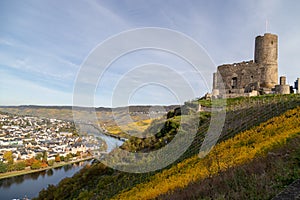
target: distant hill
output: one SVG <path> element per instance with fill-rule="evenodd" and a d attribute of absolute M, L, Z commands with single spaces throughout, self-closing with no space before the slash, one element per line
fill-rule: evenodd
<path fill-rule="evenodd" d="M 49 106 L 29 105 L 23 105 L 19 106 L 0 106 L 0 110 L 4 112 L 27 115 L 33 114 L 37 116 L 43 115 L 44 114 L 43 110 L 47 109 L 51 109 L 53 113 L 49 113 L 49 115 L 53 114 L 53 117 L 61 118 L 60 113 L 55 113 L 55 110 L 60 111 L 64 110 L 66 111 L 70 111 L 71 114 L 72 109 L 83 111 L 90 111 L 94 110 L 98 112 L 112 112 L 110 111 L 119 112 L 123 112 L 127 111 L 132 112 L 149 113 L 149 109 L 156 110 L 164 110 L 167 112 L 174 109 L 178 107 L 180 107 L 180 105 L 159 106 L 160 105 L 134 105 L 126 107 L 118 107 L 114 108 L 102 107 L 94 107 L 96 108 L 89 107 L 57 106 Z"/>
<path fill-rule="evenodd" d="M 133 132 L 147 128 L 152 119 L 164 115 L 171 110 L 181 106 L 177 105 L 161 106 L 149 106 L 151 105 L 121 107 L 113 108 L 99 107 L 95 108 L 83 107 L 61 106 L 48 106 L 26 105 L 20 106 L 0 106 L 0 111 L 19 115 L 28 116 L 37 116 L 43 118 L 53 118 L 65 120 L 69 121 L 73 121 L 73 114 L 76 113 L 76 116 L 82 119 L 82 123 L 92 123 L 96 126 L 100 125 L 104 132 L 108 135 L 126 138 L 129 138 L 124 132 L 124 130 L 128 132 Z M 96 115 L 97 117 L 96 121 L 90 121 L 86 118 L 90 113 L 96 111 Z M 128 119 L 128 114 L 133 123 L 129 124 Z M 122 124 L 121 130 L 118 125 Z M 118 120 L 118 124 L 116 123 L 116 119 Z"/>

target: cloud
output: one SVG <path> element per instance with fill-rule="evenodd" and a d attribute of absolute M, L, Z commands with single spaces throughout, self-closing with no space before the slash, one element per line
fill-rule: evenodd
<path fill-rule="evenodd" d="M 15 95 L 15 99 L 26 104 L 29 99 L 23 99 L 21 95 L 32 92 L 29 85 L 41 91 L 47 88 L 52 95 L 55 90 L 59 94 L 72 93 L 74 81 L 82 63 L 89 54 L 97 45 L 113 35 L 132 28 L 154 26 L 174 29 L 186 34 L 194 39 L 205 48 L 204 52 L 209 55 L 215 65 L 253 59 L 254 43 L 255 36 L 265 32 L 265 20 L 269 21 L 269 31 L 279 35 L 279 68 L 280 74 L 285 74 L 292 83 L 299 74 L 297 70 L 297 54 L 300 50 L 298 45 L 300 29 L 295 19 L 299 18 L 298 8 L 300 3 L 296 1 L 287 2 L 280 0 L 258 0 L 241 2 L 237 0 L 222 2 L 214 0 L 207 2 L 193 0 L 185 2 L 175 0 L 171 2 L 157 0 L 149 1 L 98 1 L 94 0 L 86 2 L 55 2 L 51 1 L 41 2 L 34 1 L 1 3 L 1 13 L 2 23 L 0 35 L 0 64 L 3 70 L 0 78 L 8 76 L 11 80 L 4 84 L 17 82 L 18 86 L 13 93 L 6 90 L 0 93 Z M 112 87 L 121 76 L 133 67 L 149 63 L 158 63 L 174 67 L 180 75 L 186 78 L 194 85 L 198 85 L 199 96 L 208 91 L 200 88 L 210 87 L 212 78 L 211 69 L 203 69 L 202 77 L 207 83 L 200 82 L 197 77 L 182 58 L 175 58 L 167 53 L 157 52 L 142 52 L 125 55 L 112 64 L 102 80 L 105 87 L 99 88 L 102 102 L 110 103 Z M 97 81 L 98 77 L 94 79 L 87 75 L 86 83 Z M 115 44 L 116 49 L 131 41 L 123 41 L 123 43 Z M 186 52 L 187 58 L 194 53 L 192 48 Z M 173 42 L 174 46 L 178 46 L 177 41 L 172 38 L 167 38 Z M 41 97 L 40 102 L 47 102 L 51 100 Z M 139 79 L 145 78 L 146 74 L 151 72 L 145 72 Z M 97 73 L 97 69 L 88 72 L 92 74 Z M 154 87 L 150 87 L 147 94 L 151 93 Z M 145 35 L 141 35 L 136 38 L 148 37 Z M 199 56 L 195 59 L 200 60 L 204 57 Z M 95 59 L 95 64 L 102 64 Z M 4 88 L 12 88 L 5 84 Z M 138 100 L 143 100 L 141 95 Z M 70 100 L 64 103 L 69 104 Z M 41 87 L 37 88 L 33 85 Z"/>
<path fill-rule="evenodd" d="M 59 87 L 65 87 L 67 84 L 71 84 L 73 80 L 77 70 L 73 64 L 69 63 L 63 59 L 57 58 L 51 55 L 47 55 L 40 52 L 34 51 L 28 48 L 20 48 L 19 46 L 18 50 L 0 49 L 0 55 L 1 63 L 2 67 L 8 71 L 12 72 L 14 71 L 16 75 L 21 76 L 25 79 L 30 81 L 32 78 L 41 80 L 41 84 L 45 82 L 50 85 L 47 86 L 51 88 L 51 85 L 56 85 Z"/>
<path fill-rule="evenodd" d="M 71 105 L 72 99 L 72 94 L 67 92 L 63 92 L 47 88 L 49 87 L 43 87 L 33 82 L 16 77 L 12 75 L 7 75 L 0 78 L 0 90 L 1 94 L 0 99 L 0 105 L 25 105 L 23 104 L 30 105 Z M 1 69 L 0 73 L 3 74 L 3 72 Z"/>

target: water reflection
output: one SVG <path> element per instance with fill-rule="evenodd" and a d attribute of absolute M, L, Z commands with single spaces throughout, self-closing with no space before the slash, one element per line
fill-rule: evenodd
<path fill-rule="evenodd" d="M 61 170 L 62 166 L 54 168 L 55 171 Z"/>
<path fill-rule="evenodd" d="M 21 199 L 26 196 L 29 198 L 32 198 L 38 195 L 39 191 L 46 187 L 50 184 L 56 185 L 64 178 L 73 176 L 77 172 L 87 164 L 91 163 L 91 161 L 82 162 L 77 164 L 71 164 L 56 168 L 46 170 L 29 174 L 17 176 L 5 179 L 0 180 L 0 199 L 12 199 L 17 198 Z"/>
<path fill-rule="evenodd" d="M 22 176 L 17 176 L 17 178 L 16 176 L 14 180 L 16 184 L 20 184 L 24 181 L 24 177 Z"/>
<path fill-rule="evenodd" d="M 36 172 L 38 173 L 33 173 L 29 174 L 31 178 L 31 179 L 35 180 L 39 179 L 37 178 L 43 173 L 41 172 Z"/>
<path fill-rule="evenodd" d="M 47 169 L 47 176 L 50 176 L 48 177 L 52 176 L 54 172 L 53 173 L 53 169 L 49 169 L 48 171 Z"/>
<path fill-rule="evenodd" d="M 64 171 L 66 172 L 73 168 L 73 165 L 67 165 L 63 166 Z"/>
<path fill-rule="evenodd" d="M 41 171 L 40 174 L 43 178 L 46 174 L 47 170 L 43 170 L 45 171 Z"/>

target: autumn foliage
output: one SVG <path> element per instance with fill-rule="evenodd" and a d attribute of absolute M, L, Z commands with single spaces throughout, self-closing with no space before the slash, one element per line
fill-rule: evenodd
<path fill-rule="evenodd" d="M 200 159 L 198 156 L 194 156 L 185 160 L 170 168 L 154 175 L 149 182 L 138 184 L 129 191 L 125 191 L 114 197 L 116 199 L 152 199 L 157 197 L 162 194 L 170 192 L 178 188 L 184 188 L 189 184 L 214 175 L 233 167 L 247 163 L 257 157 L 265 156 L 266 152 L 276 147 L 284 145 L 287 139 L 295 137 L 296 135 L 300 133 L 300 107 L 286 112 L 278 117 L 275 117 L 251 129 L 236 135 L 236 136 L 218 144 L 213 149 L 204 159 Z"/>

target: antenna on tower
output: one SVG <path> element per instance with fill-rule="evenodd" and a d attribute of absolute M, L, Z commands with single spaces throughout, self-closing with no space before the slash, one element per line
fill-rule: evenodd
<path fill-rule="evenodd" d="M 268 31 L 268 20 L 266 20 L 266 25 L 265 23 L 266 27 L 266 34 Z"/>

